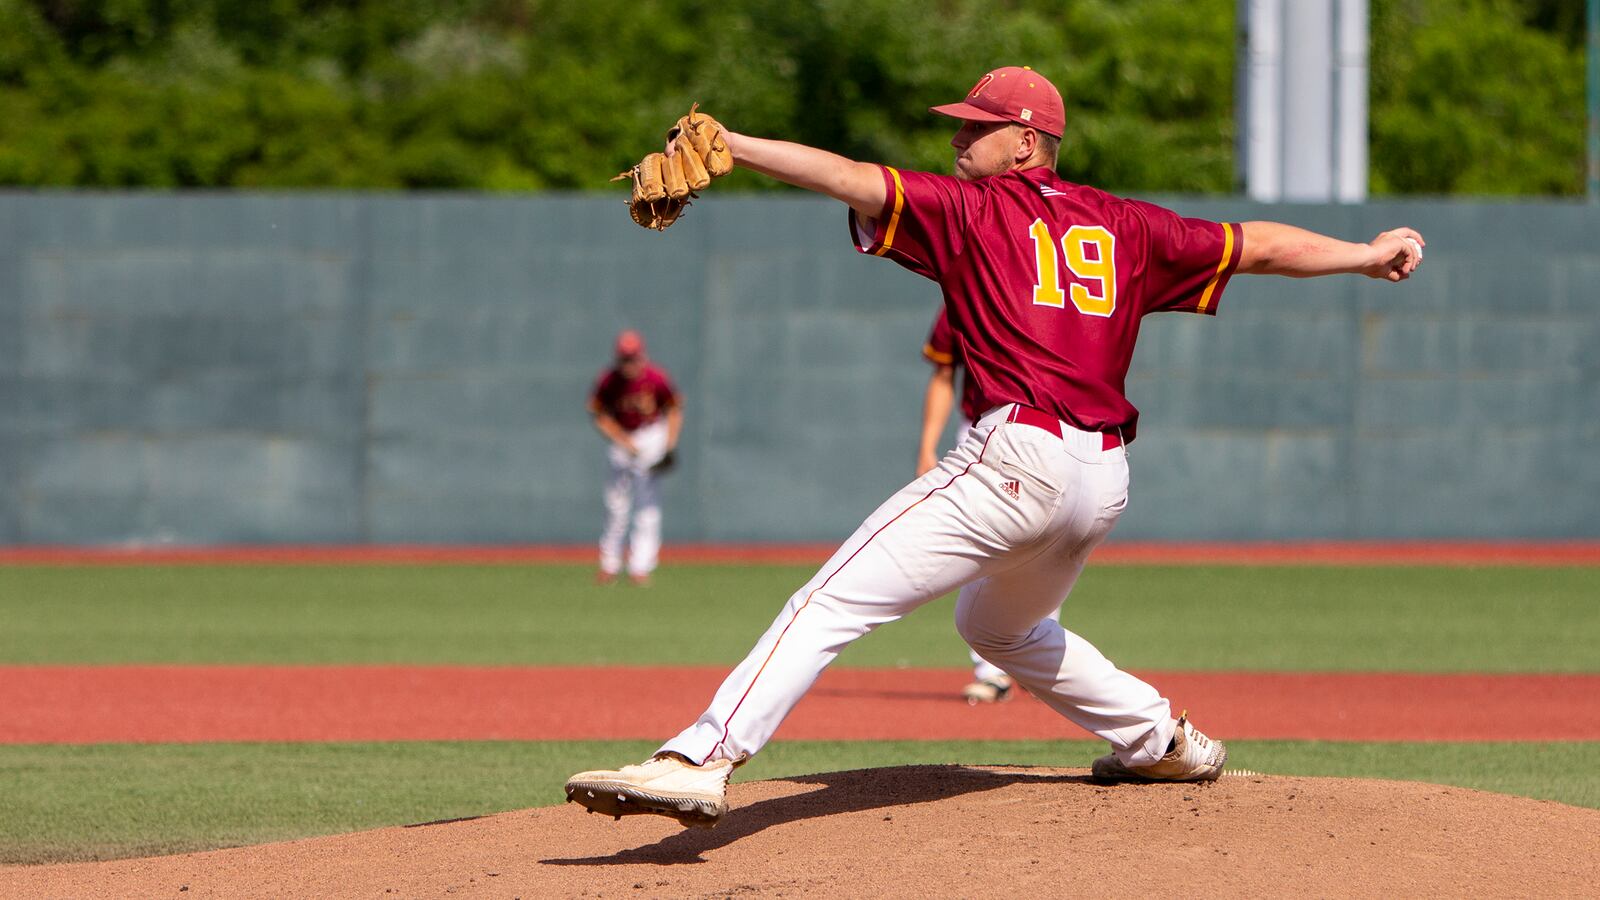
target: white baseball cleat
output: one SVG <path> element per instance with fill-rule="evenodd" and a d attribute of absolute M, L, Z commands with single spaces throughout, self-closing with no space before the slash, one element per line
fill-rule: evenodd
<path fill-rule="evenodd" d="M 980 680 L 967 685 L 963 690 L 963 696 L 969 704 L 974 706 L 985 703 L 1003 702 L 1010 699 L 1014 686 L 1014 680 L 1004 674 Z"/>
<path fill-rule="evenodd" d="M 1222 775 L 1227 753 L 1224 743 L 1209 738 L 1189 723 L 1186 713 L 1179 718 L 1174 736 L 1172 749 L 1157 762 L 1143 766 L 1130 766 L 1123 763 L 1112 753 L 1093 761 L 1092 774 L 1097 779 L 1128 782 L 1192 782 L 1215 781 Z"/>
<path fill-rule="evenodd" d="M 713 828 L 727 811 L 726 786 L 734 766 L 730 760 L 718 760 L 697 767 L 676 754 L 661 754 L 641 764 L 625 766 L 619 770 L 601 770 L 578 773 L 567 781 L 565 788 L 568 801 L 578 803 L 593 812 L 620 817 L 624 815 L 653 814 L 674 818 L 685 826 Z"/>

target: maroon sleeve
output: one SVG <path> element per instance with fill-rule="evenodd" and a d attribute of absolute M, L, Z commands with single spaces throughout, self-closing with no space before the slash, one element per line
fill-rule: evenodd
<path fill-rule="evenodd" d="M 956 364 L 956 348 L 954 335 L 949 323 L 946 309 L 941 307 L 923 349 L 923 355 L 929 362 L 939 366 L 951 366 Z"/>
<path fill-rule="evenodd" d="M 613 416 L 612 404 L 614 400 L 609 391 L 613 370 L 607 369 L 598 376 L 589 396 L 588 407 L 591 413 L 597 414 L 603 412 Z"/>
<path fill-rule="evenodd" d="M 659 408 L 664 410 L 679 405 L 679 399 L 677 391 L 668 374 L 663 369 L 652 369 L 655 393 Z"/>
<path fill-rule="evenodd" d="M 1148 264 L 1143 283 L 1143 313 L 1159 311 L 1179 311 L 1215 315 L 1220 298 L 1239 262 L 1242 246 L 1240 226 L 1234 223 L 1219 223 L 1202 219 L 1182 217 L 1169 209 L 1138 201 L 1129 201 L 1136 205 L 1148 228 Z"/>
<path fill-rule="evenodd" d="M 921 275 L 936 280 L 962 251 L 966 229 L 983 192 L 953 177 L 903 170 L 881 167 L 885 179 L 886 193 L 884 209 L 875 219 L 863 220 L 851 210 L 850 222 L 856 246 L 861 252 L 888 258 Z"/>

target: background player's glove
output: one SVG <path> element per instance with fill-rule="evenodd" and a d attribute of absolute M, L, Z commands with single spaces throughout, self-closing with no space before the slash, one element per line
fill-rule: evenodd
<path fill-rule="evenodd" d="M 659 475 L 667 473 L 673 469 L 676 463 L 675 450 L 669 450 L 664 454 L 662 458 L 655 463 L 650 468 L 651 473 Z"/>
<path fill-rule="evenodd" d="M 632 193 L 629 203 L 630 214 L 636 223 L 655 230 L 663 230 L 675 222 L 696 192 L 706 187 L 712 178 L 727 174 L 733 167 L 732 154 L 723 135 L 723 128 L 714 118 L 699 112 L 696 103 L 687 115 L 680 118 L 666 136 L 674 154 L 650 153 L 638 164 L 612 180 L 631 179 Z"/>

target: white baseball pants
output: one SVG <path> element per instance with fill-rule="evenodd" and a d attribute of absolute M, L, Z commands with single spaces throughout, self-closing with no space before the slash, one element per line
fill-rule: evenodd
<path fill-rule="evenodd" d="M 1006 675 L 1000 667 L 985 659 L 975 650 L 969 650 L 969 655 L 973 668 L 973 677 L 975 682 L 992 681 Z M 964 435 L 972 428 L 972 422 L 963 416 L 958 419 L 956 435 Z M 1048 617 L 1055 622 L 1060 623 L 1061 609 L 1059 603 Z"/>
<path fill-rule="evenodd" d="M 627 568 L 630 574 L 637 576 L 649 575 L 656 568 L 661 544 L 661 515 L 656 479 L 650 468 L 666 454 L 669 432 L 668 423 L 663 419 L 643 426 L 629 434 L 637 453 L 630 455 L 613 443 L 608 450 L 610 469 L 603 496 L 607 517 L 600 541 L 600 570 L 608 574 L 616 574 L 622 570 L 625 538 L 628 550 Z M 628 535 L 631 512 L 632 534 Z"/>
<path fill-rule="evenodd" d="M 746 659 L 728 676 L 699 720 L 662 747 L 700 763 L 717 759 L 738 760 L 758 752 L 828 664 L 853 640 L 958 587 L 957 630 L 973 649 L 1014 677 L 1019 684 L 1075 724 L 1108 741 L 1119 758 L 1131 765 L 1151 764 L 1163 755 L 1175 730 L 1168 703 L 1153 687 L 1116 668 L 1094 646 L 1048 618 L 1069 593 L 1093 548 L 1108 534 L 1127 503 L 1128 471 L 1123 447 L 1102 449 L 1102 436 L 1061 426 L 1063 437 L 1031 425 L 1006 422 L 1013 407 L 1006 405 L 985 416 L 935 468 L 895 494 L 871 515 L 807 584 L 794 594 Z"/>

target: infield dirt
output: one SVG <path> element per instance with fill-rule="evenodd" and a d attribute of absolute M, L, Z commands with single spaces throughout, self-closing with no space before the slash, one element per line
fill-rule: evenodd
<path fill-rule="evenodd" d="M 0 896 L 105 897 L 419 896 L 532 897 L 870 896 L 875 897 L 1217 895 L 1417 896 L 1581 896 L 1600 883 L 1600 810 L 1420 783 L 1232 774 L 1212 785 L 1109 786 L 1092 782 L 1083 770 L 1010 767 L 923 766 L 834 773 L 732 785 L 731 813 L 715 830 L 684 830 L 669 820 L 643 815 L 614 822 L 571 805 L 259 846 L 139 860 L 0 869 Z"/>
<path fill-rule="evenodd" d="M 658 739 L 693 721 L 727 672 L 722 667 L 134 666 L 0 666 L 0 743 L 262 741 Z M 1524 741 L 1600 740 L 1600 674 L 1521 674 L 1144 672 L 1179 709 L 1192 708 L 1209 733 L 1232 739 Z M 959 699 L 970 669 L 829 669 L 784 724 L 783 738 L 835 740 L 1046 739 L 1085 736 L 1042 703 L 1025 694 L 1019 702 L 970 708 Z"/>

